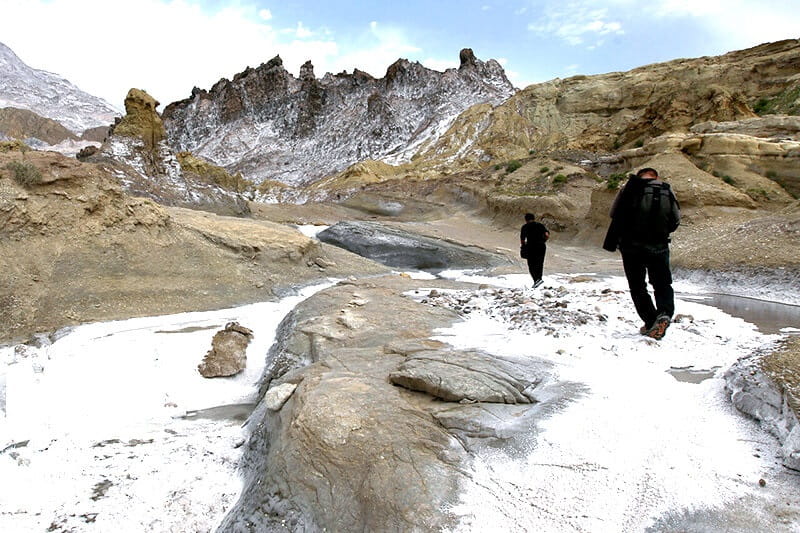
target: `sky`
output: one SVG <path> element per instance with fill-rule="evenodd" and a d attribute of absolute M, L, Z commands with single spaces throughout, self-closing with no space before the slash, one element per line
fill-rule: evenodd
<path fill-rule="evenodd" d="M 128 89 L 135 87 L 146 90 L 163 104 L 188 97 L 195 86 L 207 89 L 219 80 L 280 55 L 287 69 L 297 76 L 301 64 L 311 59 L 317 76 L 359 68 L 381 78 L 389 65 L 401 56 L 438 70 L 457 67 L 460 48 L 471 47 L 479 59 L 498 59 L 516 87 L 573 75 L 623 71 L 643 65 L 683 57 L 716 55 L 770 41 L 800 37 L 800 0 L 438 0 L 371 1 L 281 0 L 0 0 L 0 40 L 32 67 L 58 73 L 91 94 L 99 96 L 121 109 Z"/>

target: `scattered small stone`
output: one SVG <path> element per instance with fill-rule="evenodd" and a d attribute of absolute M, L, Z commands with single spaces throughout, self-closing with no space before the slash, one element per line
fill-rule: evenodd
<path fill-rule="evenodd" d="M 264 397 L 264 402 L 267 408 L 272 411 L 279 411 L 282 407 L 294 392 L 297 387 L 297 384 L 289 383 L 285 383 L 271 388 L 267 392 Z"/>
<path fill-rule="evenodd" d="M 762 477 L 758 482 L 759 486 L 764 487 L 766 486 L 766 482 Z"/>
<path fill-rule="evenodd" d="M 321 268 L 324 269 L 335 266 L 335 263 L 329 261 L 322 257 L 318 257 L 314 259 L 314 263 Z"/>
<path fill-rule="evenodd" d="M 440 295 L 439 291 L 435 289 L 433 289 L 429 292 L 428 297 L 431 298 L 439 297 Z"/>
<path fill-rule="evenodd" d="M 694 318 L 692 315 L 684 314 L 677 314 L 673 319 L 672 321 L 676 323 L 680 323 L 685 322 L 694 323 Z"/>
<path fill-rule="evenodd" d="M 92 493 L 91 500 L 96 501 L 101 498 L 105 497 L 107 491 L 113 484 L 109 479 L 105 479 L 102 481 L 97 483 L 94 487 Z M 94 519 L 91 520 L 93 523 Z"/>

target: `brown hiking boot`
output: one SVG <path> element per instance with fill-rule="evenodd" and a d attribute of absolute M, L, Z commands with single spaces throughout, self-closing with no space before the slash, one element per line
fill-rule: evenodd
<path fill-rule="evenodd" d="M 656 320 L 652 327 L 646 332 L 647 336 L 656 340 L 661 340 L 665 335 L 666 331 L 671 323 L 671 318 L 665 315 L 660 315 Z"/>

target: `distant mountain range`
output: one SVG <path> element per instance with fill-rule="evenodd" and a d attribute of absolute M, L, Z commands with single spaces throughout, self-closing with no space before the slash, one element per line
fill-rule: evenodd
<path fill-rule="evenodd" d="M 310 61 L 303 65 L 298 79 L 286 70 L 279 56 L 256 68 L 249 68 L 230 79 L 222 79 L 209 90 L 194 89 L 190 98 L 171 104 L 165 108 L 163 115 L 169 141 L 177 150 L 188 150 L 257 182 L 270 179 L 293 185 L 302 185 L 339 171 L 354 163 L 368 159 L 376 159 L 395 164 L 409 161 L 413 155 L 445 133 L 458 115 L 475 104 L 500 104 L 516 92 L 501 66 L 494 60 L 480 61 L 469 48 L 460 52 L 460 66 L 441 72 L 429 69 L 416 62 L 400 59 L 391 65 L 383 78 L 377 79 L 359 70 L 316 78 Z"/>
<path fill-rule="evenodd" d="M 41 117 L 57 122 L 79 137 L 87 130 L 110 125 L 122 113 L 104 100 L 86 93 L 67 80 L 55 74 L 33 68 L 24 63 L 8 46 L 0 42 L 0 108 L 12 108 L 30 111 Z M 25 122 L 31 122 L 27 116 Z M 14 120 L 18 125 L 21 120 Z"/>

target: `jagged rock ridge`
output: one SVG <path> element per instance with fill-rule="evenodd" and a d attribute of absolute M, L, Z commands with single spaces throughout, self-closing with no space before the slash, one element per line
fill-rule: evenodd
<path fill-rule="evenodd" d="M 87 129 L 108 125 L 121 113 L 105 101 L 84 92 L 67 80 L 55 74 L 32 68 L 26 64 L 6 45 L 0 42 L 0 108 L 11 107 L 30 110 L 43 117 L 55 120 L 74 133 L 80 135 Z"/>
<path fill-rule="evenodd" d="M 308 183 L 365 159 L 383 159 L 394 164 L 409 160 L 425 142 L 441 135 L 461 112 L 477 103 L 499 104 L 515 92 L 498 62 L 478 60 L 469 48 L 461 51 L 459 67 L 440 72 L 429 69 L 416 62 L 400 59 L 390 66 L 383 78 L 377 79 L 359 70 L 316 78 L 310 61 L 303 65 L 297 78 L 287 72 L 280 57 L 236 75 L 232 80 L 222 79 L 208 91 L 195 88 L 190 98 L 168 105 L 163 115 L 169 141 L 177 149 L 190 151 L 256 181 L 274 179 L 294 185 Z"/>

